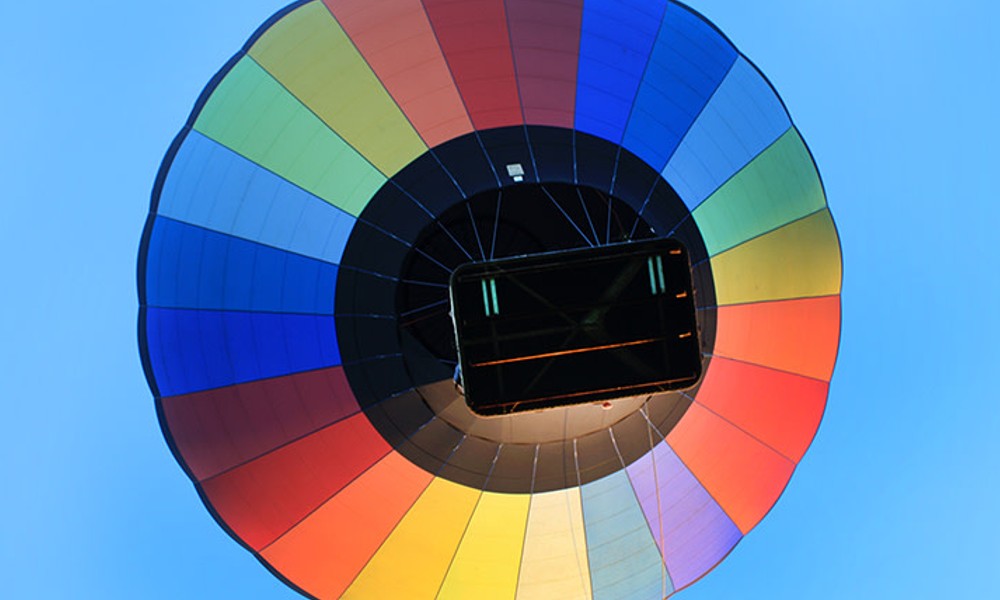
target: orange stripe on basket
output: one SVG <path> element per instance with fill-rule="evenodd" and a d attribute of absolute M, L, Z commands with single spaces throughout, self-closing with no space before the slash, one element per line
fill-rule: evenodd
<path fill-rule="evenodd" d="M 667 437 L 667 441 L 686 466 L 744 534 L 750 531 L 767 513 L 779 497 L 794 469 L 792 462 L 699 404 L 692 404 L 683 418 Z"/>
<path fill-rule="evenodd" d="M 792 372 L 826 381 L 830 381 L 837 353 L 840 329 L 840 295 L 833 296 L 725 306 L 719 307 L 714 354 Z"/>

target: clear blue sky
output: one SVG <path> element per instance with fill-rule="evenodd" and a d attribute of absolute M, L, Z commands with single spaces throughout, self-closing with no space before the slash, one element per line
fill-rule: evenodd
<path fill-rule="evenodd" d="M 842 239 L 845 266 L 842 346 L 820 434 L 775 508 L 719 568 L 678 598 L 682 600 L 781 598 L 981 598 L 995 596 L 995 574 L 1000 557 L 1000 408 L 993 380 L 1000 364 L 1000 207 L 994 186 L 1000 155 L 998 4 L 984 1 L 923 2 L 846 0 L 838 2 L 691 0 L 691 5 L 714 21 L 773 81 L 814 153 Z M 5 520 L 0 540 L 0 596 L 8 598 L 296 598 L 214 523 L 162 440 L 139 361 L 136 340 L 135 257 L 156 169 L 204 85 L 261 22 L 285 4 L 281 1 L 20 2 L 6 8 L 1 23 L 0 172 L 0 511 Z"/>

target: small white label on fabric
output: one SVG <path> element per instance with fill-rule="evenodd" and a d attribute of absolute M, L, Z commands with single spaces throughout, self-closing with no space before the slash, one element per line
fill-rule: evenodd
<path fill-rule="evenodd" d="M 523 180 L 524 171 L 523 166 L 519 163 L 514 163 L 506 165 L 508 174 L 512 177 L 515 182 L 522 182 Z"/>

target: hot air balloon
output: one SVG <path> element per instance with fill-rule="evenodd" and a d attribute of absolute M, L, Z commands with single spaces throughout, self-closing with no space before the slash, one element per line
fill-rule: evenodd
<path fill-rule="evenodd" d="M 681 3 L 662 0 L 314 0 L 294 3 L 268 20 L 209 83 L 162 163 L 139 253 L 140 349 L 165 438 L 219 525 L 290 586 L 315 598 L 664 598 L 693 583 L 719 563 L 774 505 L 811 442 L 822 418 L 839 342 L 841 264 L 839 241 L 813 158 L 768 80 L 710 22 Z"/>

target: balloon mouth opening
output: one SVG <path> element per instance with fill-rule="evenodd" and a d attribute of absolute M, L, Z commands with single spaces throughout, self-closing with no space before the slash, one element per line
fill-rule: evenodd
<path fill-rule="evenodd" d="M 477 194 L 443 212 L 419 234 L 403 268 L 396 306 L 401 328 L 445 364 L 455 365 L 455 378 L 470 409 L 482 417 L 584 404 L 690 388 L 701 375 L 701 360 L 689 255 L 684 245 L 676 239 L 657 238 L 654 230 L 628 203 L 588 186 L 563 183 L 519 183 Z M 436 277 L 448 286 L 431 287 L 420 284 Z M 441 265 L 458 265 L 444 274 Z"/>
<path fill-rule="evenodd" d="M 537 492 L 564 489 L 599 479 L 649 453 L 651 440 L 666 437 L 690 407 L 714 346 L 716 317 L 714 280 L 701 233 L 686 204 L 660 173 L 622 147 L 579 131 L 528 126 L 485 130 L 448 141 L 411 162 L 378 190 L 359 216 L 346 245 L 337 275 L 336 337 L 347 381 L 370 423 L 400 454 L 429 472 L 461 484 L 501 492 Z M 625 308 L 602 326 L 614 334 L 607 343 L 589 341 L 565 348 L 595 350 L 563 355 L 560 388 L 540 394 L 522 377 L 522 398 L 490 397 L 489 390 L 463 375 L 458 334 L 453 319 L 452 274 L 527 257 L 584 257 L 562 275 L 565 280 L 591 281 L 603 247 L 610 253 L 667 238 L 677 240 L 680 256 L 665 247 L 615 259 L 621 261 L 605 275 L 605 288 L 616 282 L 615 268 L 630 270 L 632 291 L 653 305 L 626 330 L 614 324 L 638 313 Z M 691 323 L 690 305 L 683 317 L 661 316 L 655 296 L 681 296 L 687 287 L 696 325 L 674 335 L 699 350 L 696 367 L 676 376 L 669 371 L 680 362 L 658 340 L 644 347 L 640 342 L 669 334 L 639 336 L 651 321 Z M 505 318 L 512 306 L 502 279 L 473 278 L 469 303 L 484 318 Z M 519 359 L 498 367 L 541 365 L 548 359 L 536 355 L 562 351 L 559 342 L 543 350 L 536 339 L 533 350 L 505 354 L 487 360 Z M 626 367 L 639 350 L 653 356 L 659 378 L 634 376 L 652 369 Z M 670 274 L 675 255 L 684 258 L 681 290 Z M 600 302 L 597 286 L 580 292 L 593 311 Z M 558 304 L 543 317 L 557 323 L 565 320 Z M 552 294 L 569 284 L 556 282 Z"/>
<path fill-rule="evenodd" d="M 463 265 L 487 263 L 515 257 L 574 250 L 656 238 L 653 228 L 627 203 L 593 187 L 564 183 L 518 183 L 477 193 L 445 210 L 423 228 L 416 237 L 401 267 L 395 302 L 400 331 L 413 339 L 432 355 L 452 369 L 458 365 L 458 354 L 450 301 L 451 276 Z"/>

